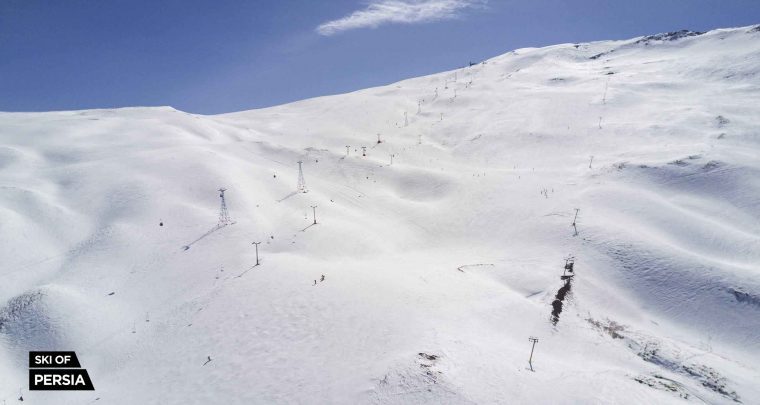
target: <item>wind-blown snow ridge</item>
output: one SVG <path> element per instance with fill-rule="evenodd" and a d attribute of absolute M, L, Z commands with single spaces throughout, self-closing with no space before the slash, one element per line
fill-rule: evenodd
<path fill-rule="evenodd" d="M 167 107 L 39 113 L 0 113 L 0 398 L 12 402 L 20 395 L 33 403 L 201 403 L 682 403 L 757 403 L 760 399 L 760 209 L 760 34 L 754 26 L 698 33 L 679 32 L 632 39 L 520 49 L 468 67 L 338 96 L 322 97 L 271 108 L 212 116 L 189 114 Z M 27 351 L 75 349 L 97 388 L 94 392 L 27 392 Z M 220 187 L 224 187 L 233 224 L 216 229 Z M 562 277 L 566 257 L 575 257 L 573 283 Z M 299 160 L 310 192 L 296 193 Z M 530 335 L 539 338 L 529 371 Z M 562 288 L 561 313 L 552 306 Z M 258 267 L 253 242 L 260 242 Z"/>

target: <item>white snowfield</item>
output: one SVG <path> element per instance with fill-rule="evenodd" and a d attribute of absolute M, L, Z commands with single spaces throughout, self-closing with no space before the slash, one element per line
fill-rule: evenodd
<path fill-rule="evenodd" d="M 34 404 L 563 404 L 760 403 L 760 26 L 716 30 L 701 34 L 682 32 L 634 39 L 520 49 L 469 67 L 342 95 L 317 98 L 271 108 L 214 116 L 188 114 L 168 107 L 38 113 L 0 113 L 0 401 Z M 95 392 L 28 391 L 29 350 L 75 350 L 93 380 Z M 217 228 L 222 186 L 233 224 Z M 297 193 L 298 161 L 302 160 L 308 193 Z M 561 280 L 567 256 L 574 256 L 574 277 Z M 531 337 L 538 338 L 530 370 Z M 255 267 L 255 241 L 262 264 Z"/>

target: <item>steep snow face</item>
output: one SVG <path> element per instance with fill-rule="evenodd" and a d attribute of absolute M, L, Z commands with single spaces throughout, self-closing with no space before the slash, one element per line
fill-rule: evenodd
<path fill-rule="evenodd" d="M 655 403 L 760 401 L 760 131 L 760 33 L 754 26 L 699 34 L 681 33 L 614 41 L 517 50 L 470 67 L 343 95 L 312 99 L 272 108 L 215 116 L 192 115 L 166 107 L 41 113 L 1 113 L 0 123 L 0 398 L 11 402 L 21 395 L 35 403 L 201 403 Z M 27 392 L 27 352 L 33 350 L 75 350 L 92 377 L 96 392 Z M 234 224 L 217 226 L 221 186 Z M 296 192 L 299 159 L 309 193 Z M 539 338 L 529 366 L 530 336 Z M 574 257 L 573 273 L 564 272 L 567 257 Z"/>

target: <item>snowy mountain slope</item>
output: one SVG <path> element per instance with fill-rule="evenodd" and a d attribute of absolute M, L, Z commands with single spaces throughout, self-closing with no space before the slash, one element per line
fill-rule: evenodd
<path fill-rule="evenodd" d="M 240 403 L 680 403 L 753 403 L 760 400 L 760 219 L 760 75 L 760 31 L 747 27 L 690 35 L 681 34 L 517 50 L 470 67 L 343 95 L 318 98 L 266 109 L 214 116 L 190 115 L 167 107 L 65 112 L 0 114 L 0 276 L 0 399 L 53 403 Z M 86 393 L 27 392 L 27 350 L 76 350 L 97 391 Z M 220 186 L 224 188 L 234 224 L 216 229 Z M 302 160 L 309 193 L 296 193 L 298 159 Z M 575 256 L 575 278 L 560 280 L 567 255 Z M 532 371 L 528 368 L 529 336 L 538 336 Z M 258 242 L 262 265 L 255 267 L 254 241 Z"/>

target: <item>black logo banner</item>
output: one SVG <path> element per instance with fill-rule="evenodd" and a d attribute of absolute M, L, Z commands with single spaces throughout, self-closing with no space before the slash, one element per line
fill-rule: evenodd
<path fill-rule="evenodd" d="M 29 391 L 44 390 L 72 391 L 89 390 L 94 390 L 94 386 L 86 369 L 82 368 L 74 351 L 34 351 L 29 353 Z"/>
<path fill-rule="evenodd" d="M 29 368 L 82 368 L 74 351 L 31 351 L 29 354 Z"/>

